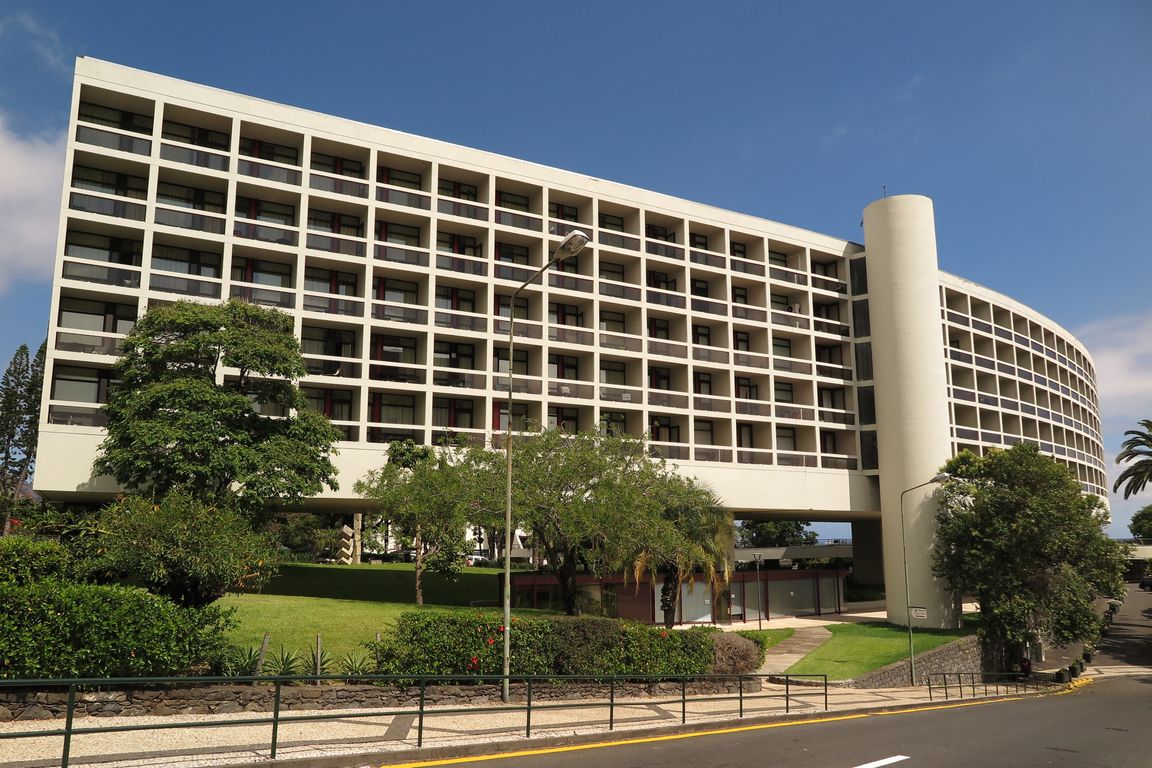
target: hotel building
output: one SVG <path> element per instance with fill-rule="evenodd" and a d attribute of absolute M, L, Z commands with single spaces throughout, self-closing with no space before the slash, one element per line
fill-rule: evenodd
<path fill-rule="evenodd" d="M 318 509 L 361 509 L 352 483 L 383 462 L 387 442 L 408 437 L 424 444 L 451 433 L 491 444 L 509 424 L 542 423 L 575 431 L 611 426 L 650 438 L 652 450 L 713 487 L 737 516 L 852 522 L 857 575 L 885 576 L 891 619 L 903 622 L 908 604 L 920 607 L 912 623 L 939 626 L 954 621 L 950 599 L 929 575 L 934 512 L 929 481 L 952 454 L 1032 441 L 1070 469 L 1088 492 L 1106 496 L 1097 389 L 1092 361 L 1084 346 L 1054 322 L 1010 298 L 938 269 L 931 200 L 918 196 L 889 196 L 865 208 L 863 244 L 595 178 L 202 86 L 93 59 L 77 60 L 59 228 L 36 490 L 52 500 L 101 501 L 116 492 L 111 479 L 91 476 L 118 342 L 153 302 L 238 298 L 277 308 L 293 316 L 310 374 L 300 383 L 313 407 L 327 414 L 344 435 L 337 458 L 341 489 L 310 500 Z M 578 256 L 559 263 L 512 302 L 512 293 L 546 261 L 563 237 L 578 228 L 592 240 Z M 514 405 L 508 413 L 508 367 L 514 374 Z M 510 360 L 507 339 L 511 317 L 517 341 Z M 905 561 L 914 587 L 907 599 L 903 590 Z"/>

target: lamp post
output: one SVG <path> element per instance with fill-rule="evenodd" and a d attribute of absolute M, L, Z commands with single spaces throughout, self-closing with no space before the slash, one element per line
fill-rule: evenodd
<path fill-rule="evenodd" d="M 588 244 L 590 237 L 580 230 L 573 230 L 563 238 L 550 258 L 514 291 L 509 301 L 508 332 L 508 372 L 507 427 L 504 444 L 506 469 L 504 567 L 503 617 L 504 624 L 503 643 L 502 701 L 509 702 L 511 617 L 511 552 L 513 535 L 512 500 L 512 453 L 514 342 L 515 303 L 518 295 L 552 265 L 578 253 Z"/>
<path fill-rule="evenodd" d="M 762 631 L 762 625 L 764 598 L 760 573 L 760 567 L 763 556 L 762 553 L 757 552 L 752 555 L 755 561 L 758 604 L 758 629 Z"/>
<path fill-rule="evenodd" d="M 940 472 L 929 480 L 902 491 L 900 498 L 900 519 L 906 611 L 906 620 L 908 639 L 911 685 L 916 686 L 916 680 L 912 624 L 909 575 L 907 556 L 907 549 L 904 507 L 904 498 L 907 493 L 931 484 L 940 483 L 950 479 L 951 475 L 946 472 Z"/>

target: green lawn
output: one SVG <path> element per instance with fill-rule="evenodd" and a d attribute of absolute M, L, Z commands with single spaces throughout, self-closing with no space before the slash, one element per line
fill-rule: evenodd
<path fill-rule="evenodd" d="M 835 624 L 827 626 L 833 637 L 786 671 L 793 674 L 827 674 L 830 680 L 851 679 L 906 658 L 908 654 L 908 636 L 906 628 L 887 624 L 864 623 L 860 624 Z M 968 629 L 952 630 L 930 630 L 914 629 L 913 636 L 915 652 L 920 653 L 945 644 L 972 632 Z"/>
<path fill-rule="evenodd" d="M 401 613 L 418 610 L 433 611 L 474 611 L 479 609 L 454 606 L 427 606 L 420 608 L 412 604 L 264 594 L 225 595 L 217 604 L 225 608 L 235 608 L 238 625 L 228 639 L 241 646 L 259 647 L 265 632 L 270 635 L 269 648 L 305 651 L 315 643 L 317 633 L 322 636 L 322 647 L 336 658 L 350 651 L 365 652 L 360 644 L 374 639 L 377 632 L 383 632 Z"/>
<path fill-rule="evenodd" d="M 741 630 L 738 634 L 756 641 L 765 649 L 769 648 L 790 637 L 794 634 L 794 629 L 790 628 L 781 628 L 779 629 L 755 630 Z"/>

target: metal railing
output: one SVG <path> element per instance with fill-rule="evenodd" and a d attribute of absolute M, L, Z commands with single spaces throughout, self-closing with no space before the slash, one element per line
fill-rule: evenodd
<path fill-rule="evenodd" d="M 1024 676 L 1019 673 L 949 672 L 945 673 L 931 673 L 924 675 L 928 689 L 930 701 L 935 701 L 935 697 L 943 694 L 943 700 L 971 698 L 978 696 L 990 696 L 1045 691 L 1059 687 L 1052 679 L 1044 676 Z"/>
<path fill-rule="evenodd" d="M 513 698 L 523 697 L 523 703 L 499 701 L 500 675 L 474 675 L 455 679 L 446 676 L 308 675 L 249 677 L 87 678 L 51 680 L 0 680 L 0 693 L 13 689 L 31 693 L 29 701 L 43 706 L 42 694 L 47 690 L 66 690 L 66 706 L 63 727 L 0 733 L 0 740 L 62 736 L 61 768 L 68 768 L 73 737 L 90 734 L 264 725 L 270 726 L 269 759 L 276 759 L 281 724 L 369 718 L 415 716 L 417 749 L 424 746 L 425 720 L 430 718 L 465 714 L 522 713 L 525 738 L 533 736 L 533 714 L 563 710 L 608 709 L 607 731 L 615 731 L 618 708 L 628 707 L 679 706 L 681 723 L 687 723 L 689 704 L 733 702 L 736 716 L 743 719 L 754 702 L 780 701 L 785 714 L 816 699 L 825 711 L 829 710 L 827 675 L 750 674 L 740 675 L 643 676 L 579 676 L 571 675 L 511 676 Z M 186 721 L 173 714 L 172 721 L 108 726 L 76 726 L 78 693 L 128 687 L 206 687 L 214 684 L 272 686 L 271 711 L 266 715 L 204 721 Z M 283 714 L 282 697 L 284 687 L 304 684 L 341 683 L 388 685 L 415 696 L 415 705 L 394 707 Z M 428 707 L 428 693 L 438 685 L 478 685 L 487 683 L 492 686 L 493 705 Z M 595 689 L 597 694 L 566 700 L 534 701 L 534 695 L 573 684 Z M 708 684 L 726 686 L 728 690 L 707 690 Z M 636 695 L 642 687 L 646 692 L 642 699 Z M 292 703 L 294 713 L 300 707 Z"/>

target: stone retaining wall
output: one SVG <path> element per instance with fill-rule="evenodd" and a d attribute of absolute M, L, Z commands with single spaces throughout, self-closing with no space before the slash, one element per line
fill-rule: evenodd
<path fill-rule="evenodd" d="M 102 716 L 158 716 L 271 712 L 274 705 L 274 685 L 261 683 L 250 685 L 222 685 L 165 689 L 81 692 L 76 695 L 75 717 Z M 281 711 L 395 708 L 415 708 L 419 706 L 419 687 L 405 688 L 324 683 L 320 685 L 286 685 L 281 687 Z M 66 717 L 67 692 L 0 691 L 0 722 L 15 720 L 41 720 Z M 497 704 L 501 699 L 500 685 L 426 686 L 425 706 L 462 706 Z M 533 701 L 573 700 L 609 697 L 609 685 L 574 682 L 562 684 L 534 684 L 532 690 Z M 677 682 L 661 683 L 616 683 L 615 695 L 618 699 L 651 697 L 664 698 L 680 694 L 681 684 Z M 688 695 L 737 694 L 739 683 L 734 680 L 718 682 L 692 682 L 687 687 Z M 526 702 L 526 684 L 513 681 L 509 698 L 516 703 Z M 743 682 L 744 693 L 761 691 L 760 679 L 750 678 Z"/>
<path fill-rule="evenodd" d="M 954 672 L 973 672 L 978 673 L 982 671 L 982 657 L 978 638 L 974 635 L 970 635 L 953 642 L 916 655 L 917 684 L 926 685 L 926 675 L 931 673 Z M 874 688 L 907 687 L 910 682 L 909 662 L 904 660 L 881 668 L 850 682 L 852 688 Z"/>

